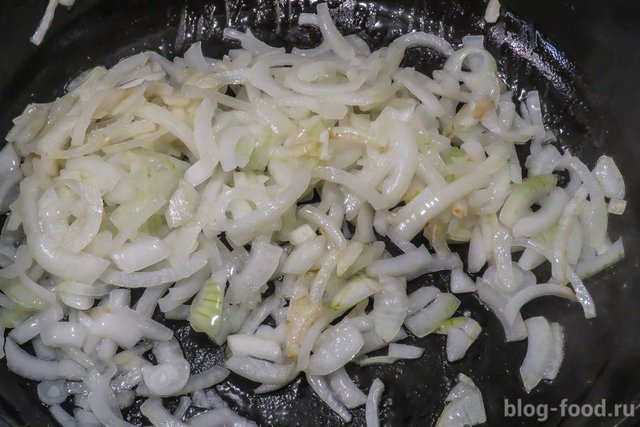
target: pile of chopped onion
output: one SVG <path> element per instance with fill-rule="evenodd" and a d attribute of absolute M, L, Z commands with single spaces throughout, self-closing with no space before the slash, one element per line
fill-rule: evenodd
<path fill-rule="evenodd" d="M 621 214 L 624 209 L 625 185 L 613 159 L 602 156 L 593 170 L 569 153 L 553 147 L 554 135 L 544 127 L 538 93 L 530 91 L 519 105 L 498 76 L 496 64 L 478 36 L 465 37 L 457 49 L 435 35 L 416 32 L 399 37 L 388 46 L 372 53 L 361 38 L 339 34 L 325 3 L 317 5 L 317 14 L 301 14 L 299 24 L 319 27 L 324 40 L 317 48 L 290 52 L 264 44 L 248 31 L 225 30 L 225 36 L 242 44 L 220 60 L 204 57 L 198 42 L 173 62 L 149 51 L 124 59 L 112 68 L 96 67 L 72 81 L 66 95 L 48 104 L 31 104 L 17 120 L 0 155 L 0 207 L 10 209 L 0 240 L 0 332 L 10 331 L 2 348 L 11 370 L 38 383 L 39 396 L 62 425 L 127 425 L 121 411 L 143 396 L 142 413 L 155 425 L 252 425 L 228 408 L 212 389 L 232 372 L 257 383 L 255 393 L 268 393 L 283 387 L 302 374 L 319 397 L 346 422 L 352 418 L 350 409 L 366 404 L 366 423 L 377 426 L 383 383 L 355 384 L 343 368 L 352 361 L 364 366 L 422 357 L 423 347 L 399 343 L 407 338 L 445 333 L 447 360 L 461 360 L 483 329 L 474 319 L 460 315 L 458 293 L 475 293 L 502 322 L 506 341 L 531 340 L 520 372 L 527 391 L 558 374 L 562 360 L 563 328 L 540 317 L 524 320 L 519 309 L 534 298 L 551 295 L 579 301 L 587 318 L 595 316 L 595 305 L 582 279 L 602 270 L 625 256 L 621 240 L 612 243 L 607 236 L 607 213 Z M 172 331 L 154 319 L 187 319 L 194 330 L 227 347 L 227 361 L 204 372 L 193 372 Z M 462 372 L 450 395 L 438 425 L 476 424 L 486 419 L 480 391 Z M 442 56 L 445 64 L 430 77 L 399 65 L 407 48 L 429 48 Z M 438 271 L 451 271 L 451 293 L 429 285 L 407 293 L 407 281 Z M 540 283 L 532 270 L 548 261 L 552 276 Z M 182 396 L 175 414 L 163 407 L 162 397 Z M 515 145 L 529 144 L 526 164 L 519 164 Z M 450 247 L 459 244 L 469 244 L 467 264 Z M 559 187 L 556 172 L 569 171 L 569 184 Z M 189 407 L 205 408 L 203 413 L 185 420 Z M 396 247 L 395 257 L 386 249 L 383 236 Z M 22 348 L 30 342 L 33 354 Z"/>

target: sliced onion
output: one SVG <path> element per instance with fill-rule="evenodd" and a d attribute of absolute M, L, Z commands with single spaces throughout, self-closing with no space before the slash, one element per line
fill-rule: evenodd
<path fill-rule="evenodd" d="M 425 350 L 423 348 L 415 346 L 403 344 L 391 343 L 389 346 L 388 356 L 392 358 L 399 359 L 416 359 L 420 358 L 423 354 Z"/>
<path fill-rule="evenodd" d="M 428 187 L 406 205 L 401 208 L 398 212 L 398 218 L 401 222 L 394 226 L 390 234 L 397 240 L 411 240 L 429 221 L 449 207 L 454 201 L 465 196 L 474 190 L 483 187 L 487 182 L 489 178 L 487 174 L 480 172 L 476 172 L 464 176 L 449 184 L 441 190 L 435 192 Z M 435 203 L 428 203 L 435 200 Z"/>
<path fill-rule="evenodd" d="M 586 202 L 587 191 L 582 186 L 567 204 L 560 218 L 557 229 L 553 238 L 551 247 L 552 251 L 551 263 L 553 280 L 561 284 L 565 284 L 567 279 L 567 261 L 569 253 L 569 246 L 571 226 L 583 206 Z"/>
<path fill-rule="evenodd" d="M 323 36 L 323 38 L 334 53 L 344 60 L 350 60 L 355 58 L 355 51 L 353 47 L 340 33 L 336 27 L 329 13 L 328 5 L 324 3 L 320 3 L 317 7 L 317 22 Z"/>
<path fill-rule="evenodd" d="M 381 284 L 374 280 L 367 277 L 361 277 L 350 281 L 341 288 L 333 297 L 330 307 L 335 310 L 340 311 L 345 311 L 365 299 L 383 290 Z"/>
<path fill-rule="evenodd" d="M 150 365 L 142 367 L 142 374 L 145 384 L 152 393 L 158 396 L 170 396 L 179 393 L 187 383 L 190 375 L 190 365 L 184 358 L 181 350 L 176 340 L 158 343 L 154 347 L 153 352 L 156 357 L 158 364 L 154 366 Z"/>
<path fill-rule="evenodd" d="M 297 369 L 301 371 L 305 370 L 309 366 L 312 349 L 322 332 L 333 320 L 339 316 L 339 313 L 333 312 L 328 312 L 323 314 L 320 312 L 317 316 L 317 320 L 310 325 L 307 330 L 304 331 L 304 336 L 301 341 L 297 355 L 298 362 L 297 365 Z"/>
<path fill-rule="evenodd" d="M 272 295 L 271 297 L 267 298 L 247 316 L 239 331 L 240 333 L 253 334 L 269 315 L 273 315 L 275 311 L 281 308 L 284 304 L 284 300 L 278 295 Z"/>
<path fill-rule="evenodd" d="M 51 324 L 60 320 L 64 314 L 60 306 L 56 305 L 52 307 L 35 314 L 14 328 L 9 335 L 15 342 L 21 345 L 35 337 Z"/>
<path fill-rule="evenodd" d="M 81 408 L 76 408 L 74 411 L 74 416 L 79 425 L 86 427 L 101 427 L 102 425 L 92 412 Z"/>
<path fill-rule="evenodd" d="M 7 367 L 12 371 L 25 378 L 37 381 L 50 380 L 61 378 L 76 380 L 84 378 L 86 374 L 85 369 L 75 362 L 70 360 L 52 361 L 47 361 L 36 358 L 32 356 L 20 348 L 12 338 L 7 338 L 5 344 L 4 349 L 7 362 Z"/>
<path fill-rule="evenodd" d="M 375 332 L 378 336 L 387 341 L 391 341 L 399 332 L 405 320 L 409 310 L 409 299 L 406 294 L 406 281 L 403 279 L 386 277 L 381 279 L 382 290 L 374 296 L 374 307 L 370 315 L 373 319 Z"/>
<path fill-rule="evenodd" d="M 577 300 L 582 305 L 584 314 L 586 318 L 592 318 L 596 317 L 596 311 L 595 304 L 588 290 L 584 284 L 579 276 L 570 268 L 567 269 L 568 279 L 572 286 Z"/>
<path fill-rule="evenodd" d="M 480 226 L 475 226 L 472 232 L 472 235 L 469 246 L 468 259 L 468 269 L 470 273 L 478 273 L 487 262 L 487 252 Z"/>
<path fill-rule="evenodd" d="M 55 405 L 63 403 L 67 399 L 68 395 L 65 385 L 65 382 L 62 378 L 57 380 L 46 380 L 39 383 L 37 387 L 38 397 L 43 403 L 50 405 Z"/>
<path fill-rule="evenodd" d="M 174 282 L 190 277 L 196 272 L 202 269 L 207 262 L 206 254 L 202 251 L 198 251 L 191 256 L 185 265 L 177 267 L 167 267 L 160 270 L 130 273 L 125 273 L 117 270 L 109 269 L 101 276 L 101 280 L 105 283 L 122 287 L 132 288 L 136 288 L 156 286 Z"/>
<path fill-rule="evenodd" d="M 447 333 L 446 353 L 448 362 L 452 362 L 462 359 L 468 349 L 478 337 L 482 330 L 481 326 L 473 319 L 465 317 L 458 317 L 450 319 L 441 326 L 438 330 L 439 333 Z"/>
<path fill-rule="evenodd" d="M 182 396 L 180 399 L 177 407 L 173 413 L 174 417 L 180 420 L 184 419 L 184 417 L 191 404 L 191 400 L 192 399 L 187 396 Z"/>
<path fill-rule="evenodd" d="M 367 268 L 367 275 L 378 277 L 385 276 L 403 276 L 411 279 L 419 276 L 427 272 L 429 264 L 432 262 L 432 256 L 424 246 L 420 246 L 418 249 L 392 258 L 382 259 L 372 262 Z"/>
<path fill-rule="evenodd" d="M 40 334 L 43 344 L 52 347 L 74 346 L 80 348 L 84 343 L 88 333 L 87 329 L 83 324 L 72 322 L 56 322 L 48 326 L 40 332 Z"/>
<path fill-rule="evenodd" d="M 158 304 L 161 310 L 166 313 L 178 307 L 187 301 L 197 293 L 202 287 L 207 279 L 209 273 L 206 268 L 204 268 L 190 277 L 176 282 L 168 291 L 168 294 L 158 300 Z"/>
<path fill-rule="evenodd" d="M 31 42 L 36 46 L 41 44 L 54 18 L 55 10 L 60 2 L 59 0 L 49 0 L 45 13 L 42 18 L 35 32 L 31 38 Z"/>
<path fill-rule="evenodd" d="M 307 374 L 306 377 L 308 383 L 321 400 L 325 403 L 346 422 L 351 422 L 352 416 L 348 410 L 340 401 L 331 389 L 329 385 L 324 377 Z"/>
<path fill-rule="evenodd" d="M 526 320 L 527 332 L 529 337 L 528 342 L 527 353 L 523 362 L 520 368 L 520 372 L 525 389 L 529 393 L 543 378 L 554 379 L 559 369 L 563 356 L 563 338 L 562 329 L 556 324 L 553 328 L 544 317 L 535 317 Z"/>
<path fill-rule="evenodd" d="M 63 427 L 76 427 L 79 425 L 74 418 L 69 414 L 61 407 L 56 404 L 49 408 L 51 414 L 56 421 Z"/>
<path fill-rule="evenodd" d="M 369 390 L 367 398 L 365 415 L 367 427 L 376 427 L 380 425 L 378 414 L 378 407 L 382 394 L 384 391 L 384 385 L 377 377 L 373 382 Z"/>
<path fill-rule="evenodd" d="M 152 339 L 167 341 L 173 336 L 173 332 L 168 328 L 134 311 L 127 308 L 122 308 L 110 313 L 102 314 L 89 328 L 90 333 L 101 337 L 108 338 L 125 348 L 132 348 L 143 336 Z"/>
<path fill-rule="evenodd" d="M 457 309 L 460 304 L 459 300 L 451 294 L 439 293 L 434 301 L 417 313 L 406 318 L 405 325 L 414 335 L 420 338 L 425 336 L 436 330 L 446 319 L 450 318 Z"/>
<path fill-rule="evenodd" d="M 270 279 L 278 265 L 283 249 L 277 246 L 262 242 L 258 242 L 253 245 L 250 254 L 250 256 L 241 272 L 230 280 L 230 285 L 225 298 L 232 303 L 239 303 L 248 298 Z"/>
<path fill-rule="evenodd" d="M 511 325 L 513 325 L 522 306 L 534 299 L 543 296 L 556 296 L 565 298 L 571 300 L 576 300 L 576 296 L 570 289 L 565 286 L 561 286 L 553 284 L 537 284 L 539 285 L 525 287 L 512 297 L 506 305 L 504 309 L 504 315 L 507 321 Z"/>
<path fill-rule="evenodd" d="M 21 274 L 25 272 L 32 266 L 33 260 L 26 245 L 20 245 L 15 251 L 14 262 L 1 270 L 0 271 L 0 277 L 8 279 L 12 279 L 17 277 Z"/>
<path fill-rule="evenodd" d="M 525 339 L 527 335 L 526 329 L 522 317 L 517 310 L 515 320 L 511 322 L 506 317 L 504 312 L 506 306 L 509 301 L 509 297 L 504 295 L 482 279 L 481 278 L 476 282 L 478 290 L 478 295 L 481 301 L 487 305 L 496 316 L 502 325 L 505 333 L 505 338 L 507 342 L 514 341 L 519 341 Z"/>
<path fill-rule="evenodd" d="M 169 256 L 170 252 L 169 248 L 158 238 L 151 236 L 146 236 L 138 239 L 134 242 L 123 246 L 120 250 L 112 253 L 111 257 L 118 268 L 125 273 L 131 273 L 153 265 Z"/>
<path fill-rule="evenodd" d="M 364 244 L 358 241 L 354 241 L 353 238 L 349 243 L 343 254 L 338 261 L 336 268 L 336 273 L 338 277 L 342 277 L 361 255 L 364 249 Z"/>
<path fill-rule="evenodd" d="M 614 264 L 625 257 L 625 253 L 621 237 L 615 243 L 611 245 L 607 251 L 602 254 L 589 259 L 581 260 L 575 267 L 575 271 L 580 278 L 585 279 L 594 275 Z"/>
<path fill-rule="evenodd" d="M 295 246 L 299 246 L 312 239 L 316 237 L 317 235 L 313 228 L 309 224 L 305 224 L 290 232 L 288 239 L 291 244 Z"/>
<path fill-rule="evenodd" d="M 533 236 L 548 228 L 558 221 L 563 210 L 569 200 L 564 190 L 560 188 L 555 188 L 550 193 L 541 206 L 539 210 L 518 220 L 513 227 L 513 234 L 516 236 Z"/>
<path fill-rule="evenodd" d="M 372 331 L 363 333 L 364 344 L 362 348 L 359 353 L 359 356 L 369 353 L 373 351 L 378 350 L 388 345 L 390 343 L 379 337 L 374 331 Z M 408 335 L 402 328 L 394 338 L 390 342 L 396 342 L 405 339 Z"/>
<path fill-rule="evenodd" d="M 607 206 L 607 212 L 616 215 L 623 215 L 626 209 L 627 203 L 625 200 L 618 199 L 616 198 L 611 198 Z"/>
<path fill-rule="evenodd" d="M 91 410 L 98 420 L 105 425 L 120 427 L 131 427 L 131 424 L 123 420 L 120 411 L 117 407 L 116 397 L 112 391 L 109 382 L 115 371 L 115 368 L 102 374 L 94 373 L 84 380 L 90 390 L 87 397 L 88 403 Z"/>
<path fill-rule="evenodd" d="M 320 259 L 325 253 L 326 245 L 324 236 L 318 236 L 312 238 L 301 244 L 292 251 L 287 258 L 281 272 L 288 274 L 302 274 L 312 269 L 312 268 Z"/>
<path fill-rule="evenodd" d="M 333 273 L 337 266 L 341 251 L 337 249 L 331 249 L 326 255 L 323 260 L 319 270 L 316 275 L 309 289 L 310 301 L 314 304 L 320 304 L 321 302 L 328 283 Z"/>
<path fill-rule="evenodd" d="M 305 296 L 293 299 L 290 303 L 285 325 L 285 353 L 288 358 L 293 359 L 297 358 L 302 345 L 307 341 L 305 337 L 317 320 L 318 321 L 324 312 L 323 308 L 319 305 L 311 304 L 308 297 Z M 308 347 L 312 346 L 314 341 L 310 337 Z M 310 348 L 304 352 L 308 356 Z M 322 330 L 318 330 L 318 335 Z"/>
<path fill-rule="evenodd" d="M 451 292 L 455 294 L 461 293 L 476 292 L 476 287 L 474 281 L 461 269 L 455 269 L 451 271 L 450 286 Z"/>
<path fill-rule="evenodd" d="M 248 356 L 259 359 L 265 360 L 276 363 L 283 361 L 283 354 L 279 344 L 271 340 L 251 335 L 238 335 L 230 335 L 227 340 L 228 347 L 234 356 Z"/>
<path fill-rule="evenodd" d="M 329 375 L 328 379 L 330 387 L 342 403 L 344 405 L 349 409 L 364 405 L 367 400 L 367 396 L 357 387 L 344 368 L 340 368 Z"/>
<path fill-rule="evenodd" d="M 256 382 L 265 383 L 285 383 L 294 369 L 294 364 L 276 364 L 264 360 L 260 360 L 245 356 L 237 356 L 233 355 L 225 362 L 225 366 L 230 370 L 237 374 Z"/>
<path fill-rule="evenodd" d="M 590 241 L 591 245 L 599 254 L 605 252 L 607 248 L 607 241 L 606 237 L 607 227 L 607 212 L 602 188 L 595 177 L 581 161 L 575 157 L 570 157 L 562 162 L 559 166 L 566 167 L 578 176 L 589 193 L 589 209 L 588 213 L 590 230 Z"/>
<path fill-rule="evenodd" d="M 481 393 L 470 378 L 463 374 L 458 374 L 458 382 L 449 393 L 446 399 L 447 404 L 443 410 L 436 423 L 436 427 L 450 427 L 466 425 L 474 425 L 481 424 L 486 422 L 486 414 Z"/>
<path fill-rule="evenodd" d="M 347 241 L 339 227 L 317 208 L 312 206 L 306 206 L 300 210 L 298 214 L 303 218 L 309 221 L 320 228 L 334 247 L 343 250 L 347 248 Z"/>
<path fill-rule="evenodd" d="M 162 427 L 185 427 L 186 425 L 167 411 L 162 405 L 161 399 L 157 398 L 150 398 L 143 403 L 140 408 L 141 413 L 155 426 Z"/>
<path fill-rule="evenodd" d="M 229 374 L 229 370 L 221 366 L 213 366 L 207 370 L 190 376 L 186 384 L 180 392 L 180 394 L 185 394 L 192 393 L 195 391 L 209 388 L 225 380 Z"/>
<path fill-rule="evenodd" d="M 513 227 L 516 222 L 520 219 L 532 204 L 553 189 L 556 185 L 557 179 L 552 173 L 545 175 L 537 175 L 526 180 L 521 184 L 514 185 L 510 195 L 505 202 L 500 214 L 500 221 L 508 227 Z"/>
<path fill-rule="evenodd" d="M 602 187 L 603 191 L 605 197 L 623 199 L 625 198 L 625 185 L 623 177 L 613 159 L 607 156 L 601 156 L 598 160 L 595 167 L 592 172 Z"/>
<path fill-rule="evenodd" d="M 337 324 L 327 329 L 319 336 L 313 348 L 313 353 L 310 358 L 306 372 L 311 375 L 326 375 L 335 371 L 346 364 L 356 356 L 364 344 L 364 341 L 360 332 L 349 320 L 344 320 Z"/>
<path fill-rule="evenodd" d="M 433 302 L 440 293 L 439 289 L 434 286 L 427 286 L 420 288 L 410 294 L 409 297 L 408 315 L 412 315 L 417 313 L 428 305 Z"/>
<path fill-rule="evenodd" d="M 484 20 L 488 23 L 495 23 L 498 19 L 500 15 L 500 0 L 490 0 L 487 6 L 484 16 Z"/>
<path fill-rule="evenodd" d="M 544 263 L 546 259 L 543 255 L 529 248 L 525 248 L 525 249 L 518 261 L 518 266 L 526 271 L 530 271 L 534 269 Z"/>

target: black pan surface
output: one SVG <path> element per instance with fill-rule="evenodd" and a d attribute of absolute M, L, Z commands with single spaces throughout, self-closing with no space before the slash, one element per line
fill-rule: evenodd
<path fill-rule="evenodd" d="M 469 375 L 482 390 L 490 426 L 527 426 L 537 424 L 552 426 L 589 426 L 638 425 L 639 417 L 621 415 L 601 418 L 561 417 L 558 412 L 549 412 L 548 419 L 539 423 L 535 417 L 504 418 L 505 401 L 557 406 L 565 398 L 568 404 L 599 404 L 605 398 L 608 404 L 640 404 L 640 286 L 636 278 L 640 270 L 640 239 L 638 213 L 640 146 L 640 3 L 632 0 L 503 0 L 505 8 L 497 25 L 487 25 L 482 19 L 486 3 L 480 0 L 378 1 L 330 1 L 342 32 L 361 34 L 373 48 L 383 46 L 402 33 L 415 30 L 434 31 L 456 44 L 466 34 L 484 34 L 486 45 L 498 59 L 500 72 L 516 95 L 533 88 L 540 91 L 546 123 L 557 133 L 560 145 L 580 154 L 590 165 L 603 151 L 614 156 L 626 178 L 629 203 L 624 217 L 610 221 L 612 238 L 623 235 L 627 256 L 624 261 L 587 282 L 598 308 L 598 318 L 585 321 L 578 305 L 551 299 L 536 300 L 523 309 L 524 318 L 541 314 L 564 325 L 566 332 L 566 356 L 557 381 L 542 384 L 527 396 L 521 385 L 517 371 L 526 351 L 526 342 L 505 344 L 499 322 L 472 296 L 463 297 L 462 309 L 468 309 L 485 330 L 461 362 L 446 363 L 442 336 L 428 336 L 414 342 L 428 349 L 421 360 L 364 368 L 350 367 L 349 372 L 364 390 L 379 376 L 387 387 L 381 405 L 381 423 L 391 426 L 420 426 L 433 424 L 443 406 L 444 397 L 459 372 Z M 5 136 L 12 120 L 29 102 L 48 102 L 63 93 L 64 84 L 84 69 L 101 64 L 112 65 L 120 58 L 150 48 L 170 57 L 181 54 L 195 41 L 202 41 L 206 55 L 219 57 L 233 45 L 221 40 L 223 27 L 251 28 L 258 37 L 274 45 L 308 47 L 318 44 L 319 34 L 313 29 L 299 29 L 295 24 L 298 13 L 314 9 L 310 0 L 228 0 L 226 4 L 218 1 L 174 0 L 78 0 L 71 13 L 61 7 L 43 45 L 37 48 L 27 42 L 46 6 L 44 0 L 1 0 L 0 11 L 0 135 Z M 300 377 L 283 390 L 264 396 L 253 395 L 254 384 L 233 375 L 215 388 L 234 410 L 262 425 L 289 426 L 341 425 L 340 420 L 314 394 Z M 14 376 L 0 361 L 0 426 L 55 426 L 46 408 L 37 401 L 34 384 Z M 181 322 L 166 322 L 174 328 L 195 373 L 223 359 L 224 352 Z M 441 64 L 443 59 L 427 51 L 410 50 L 404 62 L 428 73 Z M 449 278 L 442 273 L 418 279 L 412 287 L 430 283 L 444 288 Z M 147 423 L 136 405 L 124 415 L 133 423 Z M 355 409 L 353 425 L 364 426 L 364 408 Z M 168 399 L 169 408 L 177 403 Z"/>

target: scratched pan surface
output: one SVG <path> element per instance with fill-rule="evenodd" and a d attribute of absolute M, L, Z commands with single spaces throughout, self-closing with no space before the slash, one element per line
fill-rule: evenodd
<path fill-rule="evenodd" d="M 525 318 L 539 313 L 561 323 L 567 332 L 565 361 L 556 382 L 542 384 L 527 396 L 520 383 L 518 369 L 526 350 L 526 342 L 505 344 L 499 323 L 473 296 L 462 296 L 463 306 L 485 329 L 464 360 L 450 364 L 444 360 L 444 337 L 431 335 L 415 342 L 427 349 L 422 359 L 385 366 L 347 369 L 359 385 L 366 390 L 374 378 L 381 377 L 387 388 L 380 406 L 383 426 L 431 426 L 442 408 L 443 398 L 460 371 L 472 377 L 483 393 L 490 425 L 533 425 L 536 417 L 504 419 L 504 398 L 525 403 L 558 405 L 566 397 L 568 403 L 640 403 L 640 309 L 640 286 L 634 278 L 640 272 L 638 212 L 640 144 L 640 50 L 634 45 L 640 38 L 640 8 L 635 1 L 569 0 L 505 0 L 506 9 L 497 25 L 488 26 L 481 19 L 485 5 L 479 0 L 379 1 L 332 1 L 338 26 L 346 33 L 357 32 L 374 47 L 383 46 L 400 34 L 414 30 L 434 31 L 456 44 L 465 34 L 484 34 L 487 46 L 497 57 L 501 73 L 516 94 L 536 88 L 543 98 L 546 122 L 557 132 L 560 145 L 576 151 L 591 163 L 601 152 L 613 153 L 627 180 L 629 204 L 625 217 L 612 219 L 612 237 L 624 236 L 627 260 L 586 283 L 596 300 L 599 316 L 586 322 L 578 305 L 550 299 L 538 300 L 524 307 Z M 296 28 L 295 18 L 301 11 L 310 10 L 313 2 L 278 0 L 263 1 L 231 0 L 226 5 L 221 2 L 162 0 L 79 0 L 73 11 L 59 10 L 54 25 L 44 44 L 37 49 L 27 42 L 44 8 L 44 0 L 1 0 L 0 5 L 0 135 L 5 136 L 11 121 L 30 101 L 47 102 L 62 94 L 64 84 L 84 69 L 101 64 L 112 65 L 121 57 L 150 48 L 170 56 L 183 53 L 191 42 L 202 40 L 206 54 L 219 57 L 232 46 L 220 39 L 223 27 L 250 28 L 263 40 L 279 46 L 311 47 L 319 41 L 317 30 Z M 250 392 L 255 385 L 234 375 L 215 388 L 234 410 L 262 425 L 340 425 L 340 419 L 331 412 L 300 378 L 281 391 L 259 397 Z M 0 362 L 0 425 L 35 426 L 55 425 L 44 406 L 37 401 L 34 385 L 11 374 Z M 221 361 L 225 353 L 182 323 L 171 322 L 195 373 Z M 628 417 L 561 419 L 559 413 L 551 413 L 543 425 L 636 425 L 639 420 Z M 411 50 L 404 62 L 428 73 L 444 59 L 425 51 Z M 447 276 L 442 274 L 418 279 L 413 287 L 427 283 L 446 288 Z M 145 423 L 137 404 L 123 415 L 133 423 Z M 364 408 L 355 409 L 353 425 L 364 426 Z"/>

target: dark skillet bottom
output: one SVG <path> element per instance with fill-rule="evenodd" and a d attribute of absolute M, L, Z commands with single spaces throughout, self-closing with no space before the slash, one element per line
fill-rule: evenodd
<path fill-rule="evenodd" d="M 638 402 L 640 375 L 636 368 L 640 347 L 636 330 L 640 324 L 637 306 L 640 294 L 634 280 L 638 267 L 638 218 L 633 196 L 638 195 L 640 180 L 633 167 L 640 161 L 640 152 L 636 146 L 640 128 L 632 112 L 639 113 L 638 85 L 631 83 L 640 69 L 638 49 L 625 49 L 630 36 L 639 41 L 638 11 L 631 1 L 512 1 L 514 7 L 554 35 L 575 56 L 573 63 L 530 24 L 507 12 L 496 26 L 487 26 L 482 19 L 485 5 L 481 1 L 433 0 L 397 7 L 401 2 L 348 1 L 331 3 L 338 8 L 337 21 L 342 31 L 359 33 L 374 47 L 382 46 L 402 33 L 416 29 L 439 33 L 456 44 L 466 34 L 485 34 L 487 47 L 497 57 L 502 75 L 517 95 L 532 88 L 541 91 L 547 124 L 558 134 L 559 144 L 580 154 L 586 162 L 592 162 L 605 148 L 614 154 L 627 178 L 630 203 L 625 217 L 611 224 L 613 238 L 623 234 L 628 258 L 613 269 L 587 282 L 598 307 L 599 318 L 585 321 L 578 305 L 547 299 L 526 305 L 524 316 L 544 315 L 566 327 L 566 360 L 555 383 L 541 385 L 528 397 L 520 384 L 518 369 L 526 350 L 526 342 L 504 344 L 501 326 L 473 296 L 464 296 L 462 307 L 483 325 L 484 333 L 461 362 L 450 364 L 444 360 L 443 337 L 433 335 L 414 342 L 427 349 L 421 360 L 347 370 L 365 390 L 376 376 L 382 379 L 387 389 L 380 408 L 383 425 L 432 425 L 442 408 L 444 396 L 459 371 L 471 376 L 482 391 L 490 425 L 534 425 L 536 417 L 504 418 L 505 401 L 557 406 L 565 397 L 570 403 L 598 403 L 605 397 L 609 404 Z M 29 101 L 47 102 L 61 93 L 65 83 L 85 68 L 101 64 L 112 65 L 121 57 L 146 49 L 155 49 L 169 56 L 182 53 L 193 42 L 203 40 L 206 54 L 219 57 L 231 46 L 220 40 L 223 26 L 250 27 L 262 39 L 276 45 L 310 47 L 319 40 L 316 30 L 295 28 L 295 18 L 309 2 L 263 1 L 230 1 L 226 9 L 222 2 L 151 0 L 120 1 L 80 0 L 72 12 L 59 11 L 54 28 L 43 47 L 35 49 L 26 43 L 44 5 L 39 0 L 4 0 L 0 5 L 0 51 L 12 60 L 0 64 L 0 135 L 6 135 L 11 121 Z M 300 378 L 282 390 L 262 397 L 250 393 L 255 385 L 234 375 L 215 388 L 233 409 L 262 425 L 338 425 L 341 421 L 313 393 Z M 48 412 L 37 400 L 34 385 L 9 373 L 4 362 L 0 366 L 0 424 L 41 426 L 53 424 Z M 195 373 L 223 360 L 224 352 L 181 322 L 165 322 L 175 330 Z M 612 425 L 622 417 L 560 420 L 560 413 L 549 413 L 544 425 Z M 443 61 L 426 51 L 411 50 L 404 62 L 428 73 Z M 443 273 L 417 279 L 415 286 L 431 283 L 444 288 L 449 278 Z M 125 414 L 129 422 L 144 423 L 137 404 Z M 364 408 L 354 410 L 354 425 L 364 425 Z M 611 46 L 604 45 L 599 34 L 609 37 Z M 585 73 L 590 88 L 576 70 Z M 165 401 L 171 409 L 177 401 Z"/>

